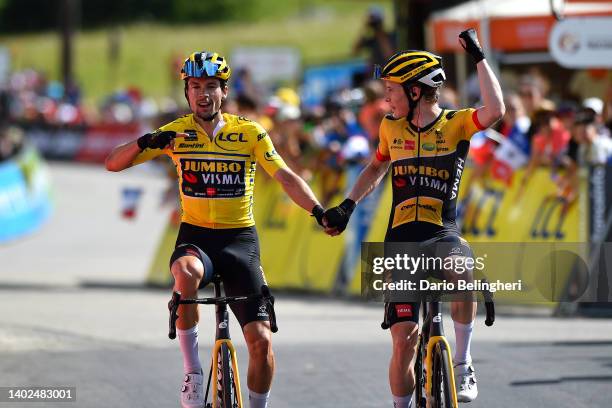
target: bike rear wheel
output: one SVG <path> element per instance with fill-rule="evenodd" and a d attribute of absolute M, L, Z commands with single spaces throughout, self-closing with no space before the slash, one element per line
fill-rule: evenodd
<path fill-rule="evenodd" d="M 457 408 L 453 378 L 452 377 L 452 367 L 448 350 L 446 344 L 442 342 L 438 342 L 433 348 L 432 375 L 432 407 L 437 408 Z"/>

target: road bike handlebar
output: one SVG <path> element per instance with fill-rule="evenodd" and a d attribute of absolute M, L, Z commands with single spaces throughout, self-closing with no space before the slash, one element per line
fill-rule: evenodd
<path fill-rule="evenodd" d="M 484 300 L 486 316 L 485 317 L 485 325 L 489 327 L 493 325 L 495 321 L 495 309 L 493 297 L 493 293 L 487 290 L 481 290 Z M 384 330 L 389 329 L 390 325 L 386 320 L 381 323 L 381 328 Z M 450 294 L 455 293 L 459 293 L 460 291 L 455 290 L 444 292 Z M 483 282 L 486 282 L 486 279 L 483 279 Z M 439 293 L 437 296 L 439 297 Z"/>
<path fill-rule="evenodd" d="M 269 316 L 271 331 L 275 334 L 278 330 L 274 308 L 274 296 L 272 296 L 268 285 L 262 285 L 260 294 L 255 294 L 243 296 L 230 296 L 206 298 L 185 299 L 181 299 L 181 293 L 178 291 L 174 291 L 171 299 L 168 304 L 168 308 L 170 313 L 169 322 L 169 339 L 176 339 L 176 321 L 179 317 L 177 312 L 180 304 L 226 304 L 258 299 L 263 299 Z"/>

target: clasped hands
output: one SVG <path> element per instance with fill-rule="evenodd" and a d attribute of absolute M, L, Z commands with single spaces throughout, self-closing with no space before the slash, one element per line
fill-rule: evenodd
<path fill-rule="evenodd" d="M 316 218 L 317 222 L 324 228 L 326 233 L 331 236 L 335 236 L 340 234 L 345 230 L 356 204 L 353 200 L 347 198 L 339 205 L 325 210 L 319 205 L 315 206 L 312 211 L 312 215 Z"/>

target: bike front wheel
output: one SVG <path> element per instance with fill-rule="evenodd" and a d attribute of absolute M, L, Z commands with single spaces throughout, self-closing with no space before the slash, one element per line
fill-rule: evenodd
<path fill-rule="evenodd" d="M 217 385 L 218 389 L 217 395 L 218 407 L 223 408 L 238 408 L 239 406 L 235 383 L 235 379 L 233 369 L 231 356 L 229 348 L 226 344 L 221 344 L 219 350 L 218 383 Z"/>
<path fill-rule="evenodd" d="M 457 408 L 457 402 L 456 393 L 449 351 L 446 344 L 442 342 L 438 342 L 433 348 L 432 375 L 432 402 L 431 406 L 434 408 Z"/>
<path fill-rule="evenodd" d="M 424 344 L 425 339 L 421 333 L 418 340 L 417 353 L 416 360 L 414 369 L 415 371 L 415 404 L 416 408 L 426 408 L 426 394 L 425 390 L 426 376 L 426 372 L 424 368 L 424 357 L 426 353 L 426 344 Z"/>

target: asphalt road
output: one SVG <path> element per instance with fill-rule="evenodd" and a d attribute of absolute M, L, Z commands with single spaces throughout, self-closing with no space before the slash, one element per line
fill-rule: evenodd
<path fill-rule="evenodd" d="M 165 184 L 161 174 L 134 170 L 124 174 L 108 174 L 97 167 L 56 164 L 51 166 L 55 195 L 55 213 L 49 222 L 36 234 L 0 248 L 0 386 L 76 386 L 76 403 L 0 403 L 0 407 L 178 407 L 178 391 L 182 378 L 182 365 L 177 343 L 167 339 L 167 291 L 147 289 L 142 285 L 149 262 L 166 218 L 158 203 Z M 610 407 L 612 403 L 612 320 L 602 319 L 556 319 L 533 315 L 501 315 L 492 329 L 478 321 L 472 351 L 478 376 L 479 398 L 467 407 Z M 280 332 L 273 337 L 277 366 L 270 407 L 388 407 L 392 405 L 387 383 L 387 366 L 390 355 L 390 335 L 380 329 L 381 306 L 318 296 L 278 294 L 277 309 Z M 137 218 L 130 223 L 119 218 L 120 188 L 129 185 L 144 187 L 145 194 Z M 200 328 L 201 360 L 206 362 L 213 338 L 212 310 L 203 309 Z M 231 329 L 237 344 L 244 388 L 247 354 L 238 328 L 233 321 Z M 447 321 L 447 333 L 452 333 L 452 323 Z"/>

